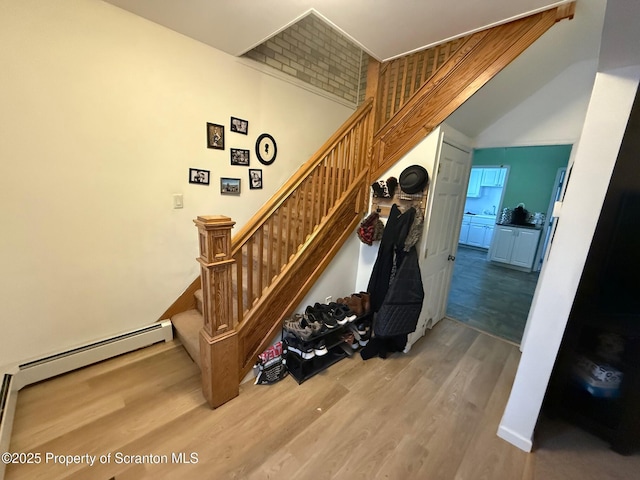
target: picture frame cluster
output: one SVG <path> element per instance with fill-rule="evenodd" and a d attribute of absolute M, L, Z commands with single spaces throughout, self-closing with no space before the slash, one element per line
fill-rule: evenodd
<path fill-rule="evenodd" d="M 257 138 L 255 145 L 256 158 L 264 165 L 270 165 L 276 159 L 277 147 L 272 136 L 266 133 L 262 133 Z M 211 122 L 206 122 L 207 148 L 215 150 L 225 150 L 226 139 L 225 132 L 225 125 Z M 251 153 L 248 148 L 229 148 L 230 166 L 251 167 Z M 233 177 L 220 177 L 220 195 L 241 195 L 241 179 Z M 209 185 L 211 171 L 195 168 L 189 168 L 189 184 Z M 249 121 L 235 116 L 230 116 L 229 131 L 240 135 L 248 135 L 249 129 Z M 248 185 L 250 190 L 263 189 L 263 174 L 262 169 L 248 168 Z"/>

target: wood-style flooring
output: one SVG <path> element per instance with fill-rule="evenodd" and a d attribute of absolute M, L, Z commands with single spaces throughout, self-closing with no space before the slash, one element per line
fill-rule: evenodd
<path fill-rule="evenodd" d="M 487 261 L 486 251 L 460 245 L 457 252 L 446 313 L 448 317 L 458 320 L 480 330 L 518 344 L 521 342 L 533 296 L 539 276 L 538 272 L 527 273 L 503 267 Z"/>
<path fill-rule="evenodd" d="M 240 396 L 216 410 L 208 409 L 200 391 L 199 371 L 179 343 L 159 344 L 25 388 L 19 394 L 11 445 L 13 452 L 38 452 L 43 458 L 41 465 L 8 465 L 6 480 L 67 479 L 115 480 L 150 479 L 412 479 L 445 480 L 452 479 L 525 480 L 633 478 L 622 475 L 640 470 L 637 457 L 619 457 L 598 444 L 600 470 L 591 462 L 582 462 L 598 440 L 591 440 L 585 450 L 582 438 L 594 438 L 573 429 L 567 446 L 567 426 L 549 430 L 544 443 L 532 455 L 521 451 L 495 436 L 520 357 L 518 347 L 450 320 L 443 320 L 407 353 L 364 361 L 358 355 L 343 360 L 299 386 L 290 376 L 272 386 L 242 385 Z M 93 466 L 82 464 L 61 465 L 43 461 L 47 452 L 58 455 L 93 455 L 98 458 Z M 128 455 L 155 455 L 166 464 L 117 463 Z M 197 463 L 172 463 L 172 453 L 181 454 Z"/>

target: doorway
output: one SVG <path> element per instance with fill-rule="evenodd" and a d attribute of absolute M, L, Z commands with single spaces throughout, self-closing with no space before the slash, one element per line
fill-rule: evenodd
<path fill-rule="evenodd" d="M 449 295 L 447 299 L 446 316 L 459 321 L 484 332 L 504 339 L 515 344 L 521 343 L 545 251 L 548 244 L 552 210 L 564 183 L 566 168 L 556 170 L 550 197 L 546 202 L 548 206 L 544 211 L 546 215 L 541 227 L 540 238 L 531 271 L 522 271 L 505 267 L 489 260 L 489 244 L 480 245 L 464 241 L 465 223 L 461 223 L 461 235 L 456 254 Z M 471 203 L 467 202 L 465 212 L 476 213 L 472 208 L 483 204 L 474 197 Z M 500 213 L 497 214 L 496 223 L 501 223 Z"/>

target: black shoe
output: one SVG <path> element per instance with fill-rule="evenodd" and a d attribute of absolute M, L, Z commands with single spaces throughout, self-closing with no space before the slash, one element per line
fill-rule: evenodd
<path fill-rule="evenodd" d="M 313 349 L 315 354 L 315 355 L 320 356 L 326 355 L 328 353 L 328 349 L 326 347 L 326 343 L 324 339 L 319 339 L 314 345 Z"/>
<path fill-rule="evenodd" d="M 348 320 L 346 314 L 345 310 L 341 308 L 337 303 L 331 303 L 327 305 L 328 311 L 333 317 L 339 325 L 343 325 L 347 323 Z"/>
<path fill-rule="evenodd" d="M 307 307 L 307 309 L 311 309 L 315 314 L 317 319 L 319 316 L 322 320 L 322 323 L 329 329 L 333 329 L 337 327 L 338 323 L 334 317 L 329 310 L 327 306 L 317 303 L 312 307 Z"/>
<path fill-rule="evenodd" d="M 307 360 L 313 358 L 315 355 L 315 350 L 310 344 L 301 341 L 296 337 L 289 335 L 284 338 L 284 341 L 287 346 L 287 350 L 295 353 L 303 359 Z"/>

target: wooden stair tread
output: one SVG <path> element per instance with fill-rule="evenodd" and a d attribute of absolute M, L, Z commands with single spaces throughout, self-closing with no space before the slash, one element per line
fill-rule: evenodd
<path fill-rule="evenodd" d="M 195 309 L 193 309 L 178 314 L 172 317 L 171 320 L 177 336 L 190 356 L 198 366 L 200 366 L 199 341 L 200 332 L 204 324 L 204 320 L 202 314 Z"/>

